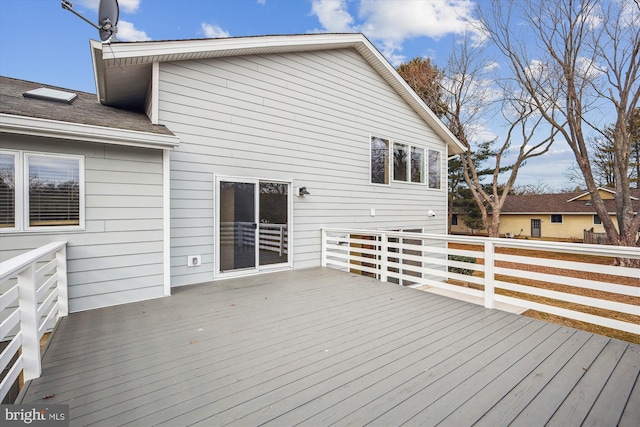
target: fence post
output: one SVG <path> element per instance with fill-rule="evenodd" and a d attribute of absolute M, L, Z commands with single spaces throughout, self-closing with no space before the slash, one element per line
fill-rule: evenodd
<path fill-rule="evenodd" d="M 23 372 L 25 381 L 40 377 L 41 371 L 40 346 L 38 334 L 38 326 L 37 309 L 38 303 L 36 299 L 35 267 L 35 263 L 31 263 L 25 270 L 18 274 L 19 308 L 21 325 L 22 341 Z"/>
<path fill-rule="evenodd" d="M 66 246 L 64 246 L 56 252 L 57 272 L 58 279 L 57 281 L 58 303 L 58 310 L 57 319 L 67 316 L 69 312 L 68 307 L 68 292 L 67 269 L 67 265 Z"/>
<path fill-rule="evenodd" d="M 381 269 L 380 277 L 380 281 L 387 282 L 388 264 L 388 236 L 384 232 L 380 234 L 380 271 Z"/>
<path fill-rule="evenodd" d="M 495 259 L 495 246 L 493 241 L 487 240 L 484 243 L 484 304 L 485 308 L 493 309 L 495 301 Z"/>

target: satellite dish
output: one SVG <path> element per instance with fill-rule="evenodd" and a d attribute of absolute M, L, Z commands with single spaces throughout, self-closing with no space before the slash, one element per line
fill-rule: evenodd
<path fill-rule="evenodd" d="M 74 10 L 71 2 L 67 0 L 61 0 L 62 9 L 68 10 L 94 27 L 99 30 L 100 37 L 103 42 L 108 42 L 115 38 L 115 34 L 117 33 L 117 25 L 119 17 L 119 8 L 117 0 L 100 0 L 98 18 L 99 25 L 95 24 Z"/>
<path fill-rule="evenodd" d="M 117 27 L 119 16 L 119 6 L 117 0 L 101 0 L 99 6 L 99 16 L 98 14 L 99 30 L 100 36 L 102 41 L 108 41 L 117 31 Z"/>

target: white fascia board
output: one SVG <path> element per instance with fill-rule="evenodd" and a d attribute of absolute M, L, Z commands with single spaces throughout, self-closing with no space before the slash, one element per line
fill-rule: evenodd
<path fill-rule="evenodd" d="M 83 124 L 12 115 L 2 113 L 0 117 L 0 132 L 5 132 L 15 134 L 54 138 L 83 142 L 107 144 L 157 149 L 171 149 L 179 145 L 179 138 L 175 136 L 136 131 Z"/>
<path fill-rule="evenodd" d="M 203 39 L 137 42 L 126 42 L 110 43 L 108 49 L 103 49 L 103 43 L 91 39 L 91 46 L 95 49 L 102 50 L 102 60 L 124 60 L 135 57 L 136 63 L 172 61 L 179 60 L 181 56 L 188 56 L 196 54 L 206 57 L 205 52 L 210 52 L 210 57 L 225 56 L 226 51 L 230 55 L 254 54 L 279 48 L 286 50 L 321 48 L 331 49 L 332 48 L 351 47 L 364 40 L 364 35 L 357 33 L 352 34 L 323 34 L 266 36 L 221 38 L 217 39 Z"/>

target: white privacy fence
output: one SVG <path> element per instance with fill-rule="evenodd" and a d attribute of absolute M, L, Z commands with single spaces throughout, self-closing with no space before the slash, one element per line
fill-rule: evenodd
<path fill-rule="evenodd" d="M 640 269 L 615 265 L 618 259 L 640 259 L 640 248 L 478 237 L 348 229 L 322 229 L 322 265 L 375 277 L 382 281 L 391 282 L 413 287 L 429 286 L 483 298 L 485 307 L 493 308 L 496 301 L 633 333 L 640 334 Z M 596 314 L 581 311 L 580 306 L 591 307 L 605 312 Z"/>
<path fill-rule="evenodd" d="M 40 342 L 44 334 L 53 328 L 58 319 L 68 314 L 66 242 L 54 242 L 0 263 L 0 341 L 3 345 L 4 349 L 0 355 L 0 371 L 4 372 L 0 384 L 0 401 L 7 395 L 22 371 L 25 381 L 39 377 L 41 373 L 41 361 Z"/>

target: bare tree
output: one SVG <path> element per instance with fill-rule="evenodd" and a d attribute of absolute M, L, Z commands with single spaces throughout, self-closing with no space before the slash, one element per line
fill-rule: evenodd
<path fill-rule="evenodd" d="M 639 246 L 640 215 L 635 218 L 630 193 L 629 169 L 631 145 L 630 124 L 640 96 L 640 7 L 635 0 L 603 1 L 597 0 L 493 0 L 489 9 L 478 8 L 478 16 L 487 35 L 507 58 L 516 84 L 526 92 L 532 105 L 548 124 L 559 133 L 573 151 L 591 197 L 593 207 L 600 218 L 610 241 L 616 245 Z M 605 129 L 601 121 L 612 122 L 612 137 L 614 153 L 615 197 L 617 226 L 611 218 L 599 193 L 587 144 L 589 135 L 603 134 Z"/>
<path fill-rule="evenodd" d="M 468 150 L 460 155 L 463 176 L 480 210 L 484 225 L 489 235 L 495 237 L 499 236 L 500 214 L 507 196 L 514 185 L 520 169 L 527 160 L 541 155 L 547 152 L 552 144 L 557 131 L 553 130 L 547 132 L 540 128 L 542 118 L 517 87 L 507 85 L 500 88 L 491 82 L 496 82 L 487 78 L 487 72 L 490 62 L 483 55 L 483 49 L 466 36 L 459 41 L 450 58 L 446 69 L 445 98 L 450 106 L 445 117 L 452 131 Z M 500 112 L 506 129 L 504 135 L 494 141 L 484 141 L 480 143 L 474 143 L 473 138 L 483 117 L 485 117 L 495 99 L 501 99 Z M 478 165 L 478 149 L 487 150 L 485 160 L 491 161 L 489 174 L 483 169 L 486 165 Z M 491 182 L 487 184 L 483 182 L 486 175 L 491 176 Z"/>

